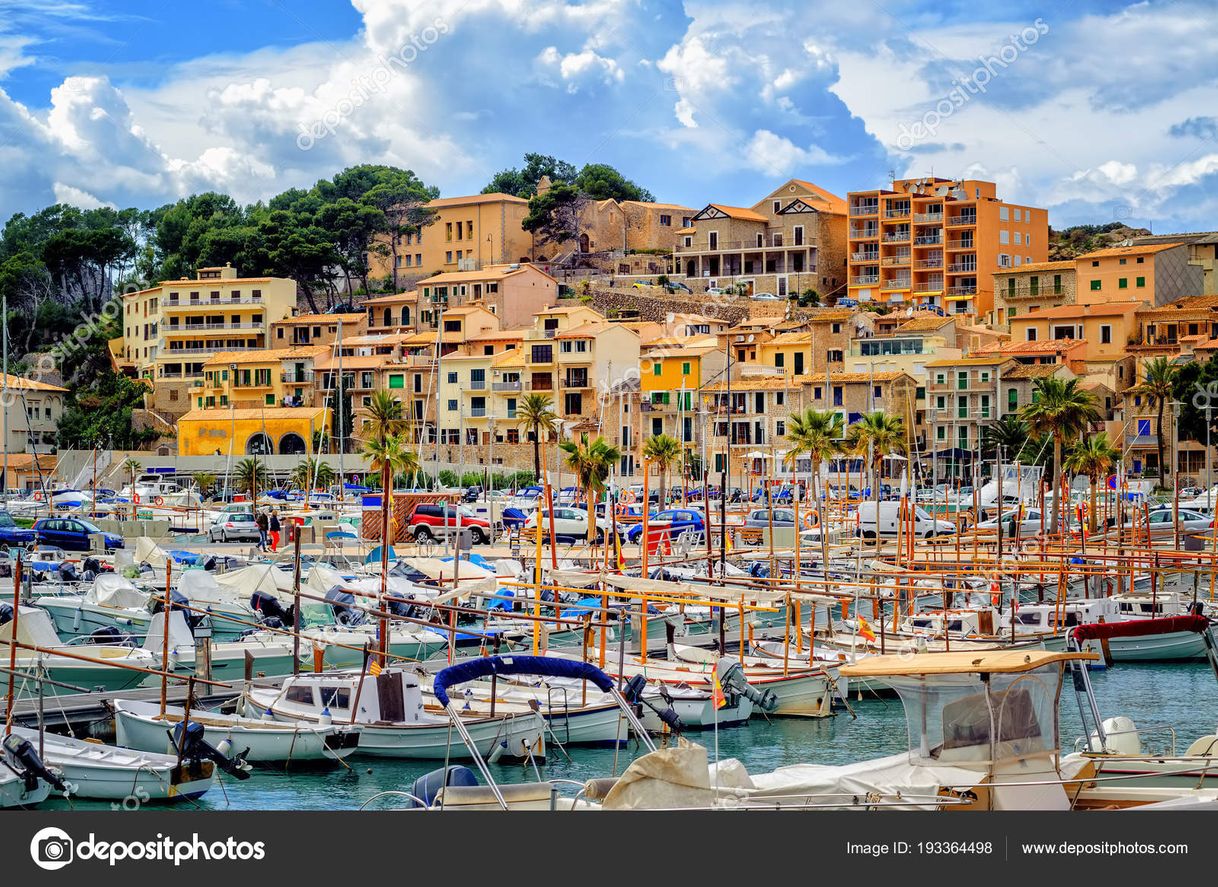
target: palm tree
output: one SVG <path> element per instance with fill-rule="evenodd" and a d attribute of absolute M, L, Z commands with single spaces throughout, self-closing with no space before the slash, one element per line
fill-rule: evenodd
<path fill-rule="evenodd" d="M 364 408 L 365 415 L 362 428 L 364 436 L 383 442 L 389 437 L 400 434 L 406 429 L 407 421 L 404 415 L 402 402 L 387 391 L 377 391 L 371 396 L 369 404 Z"/>
<path fill-rule="evenodd" d="M 588 528 L 587 537 L 590 544 L 595 543 L 597 532 L 595 503 L 607 488 L 605 483 L 614 465 L 622 458 L 621 450 L 600 436 L 589 442 L 588 434 L 583 434 L 580 441 L 563 441 L 558 445 L 567 455 L 566 464 L 573 469 L 578 483 L 585 493 L 588 512 Z"/>
<path fill-rule="evenodd" d="M 1163 422 L 1165 406 L 1173 395 L 1178 370 L 1167 357 L 1158 357 L 1149 361 L 1143 366 L 1143 381 L 1134 388 L 1134 393 L 1146 397 L 1150 405 L 1157 407 L 1157 421 L 1156 426 L 1158 458 L 1161 486 L 1165 486 L 1162 481 L 1170 471 L 1164 460 Z"/>
<path fill-rule="evenodd" d="M 879 541 L 879 493 L 881 468 L 884 458 L 891 453 L 906 450 L 905 424 L 902 418 L 890 415 L 882 411 L 873 411 L 862 416 L 852 427 L 857 427 L 857 445 L 862 452 L 870 451 L 873 498 L 876 508 L 877 531 L 876 536 L 877 546 Z"/>
<path fill-rule="evenodd" d="M 526 432 L 532 438 L 534 453 L 534 473 L 538 483 L 541 479 L 540 441 L 542 432 L 551 433 L 557 428 L 558 417 L 553 410 L 553 402 L 549 396 L 537 393 L 525 395 L 517 408 L 517 422 L 525 428 Z"/>
<path fill-rule="evenodd" d="M 1027 424 L 1016 414 L 1007 414 L 985 426 L 982 430 L 982 448 L 984 453 L 995 454 L 1001 449 L 1009 458 L 1013 458 L 1022 451 L 1029 438 Z"/>
<path fill-rule="evenodd" d="M 318 459 L 306 457 L 291 472 L 291 480 L 299 488 L 305 490 L 305 508 L 308 508 L 310 494 L 315 487 L 328 487 L 335 481 L 335 473 L 329 464 Z"/>
<path fill-rule="evenodd" d="M 808 455 L 811 461 L 810 484 L 815 508 L 821 508 L 818 488 L 820 467 L 823 462 L 842 450 L 843 422 L 840 413 L 809 408 L 802 413 L 793 413 L 788 420 L 786 432 L 791 448 L 784 458 L 794 464 L 799 455 Z M 822 547 L 822 563 L 827 565 L 827 514 L 818 514 Z"/>
<path fill-rule="evenodd" d="M 1097 528 L 1097 488 L 1101 477 L 1109 474 L 1113 466 L 1121 460 L 1121 453 L 1111 443 L 1106 431 L 1079 439 L 1066 456 L 1064 468 L 1068 471 L 1078 474 L 1085 474 L 1089 479 L 1089 507 L 1088 526 L 1089 532 L 1094 533 Z"/>
<path fill-rule="evenodd" d="M 235 480 L 239 489 L 250 493 L 251 507 L 257 508 L 256 495 L 258 487 L 266 484 L 266 470 L 264 465 L 255 458 L 246 458 L 239 461 L 234 467 Z"/>
<path fill-rule="evenodd" d="M 214 489 L 217 479 L 215 474 L 201 471 L 193 474 L 192 477 L 199 492 L 201 498 L 207 498 L 208 494 Z"/>
<path fill-rule="evenodd" d="M 662 433 L 653 436 L 646 441 L 643 447 L 642 452 L 644 459 L 657 465 L 660 471 L 661 483 L 659 502 L 660 508 L 664 508 L 666 503 L 666 480 L 668 471 L 681 459 L 681 445 L 679 441 L 671 436 Z"/>
<path fill-rule="evenodd" d="M 136 519 L 136 474 L 142 470 L 142 464 L 137 460 L 133 458 L 128 458 L 121 467 L 129 473 L 129 487 L 131 494 L 132 512 L 131 517 L 132 521 Z"/>
<path fill-rule="evenodd" d="M 402 435 L 391 435 L 384 438 L 376 437 L 365 441 L 361 454 L 370 462 L 370 470 L 380 473 L 382 525 L 382 560 L 387 562 L 388 546 L 392 543 L 391 524 L 393 518 L 391 506 L 393 491 L 393 478 L 395 474 L 404 472 L 411 473 L 417 472 L 419 467 L 417 455 Z"/>
<path fill-rule="evenodd" d="M 1059 525 L 1061 491 L 1063 468 L 1062 455 L 1065 444 L 1087 429 L 1089 424 L 1099 419 L 1093 395 L 1079 387 L 1077 379 L 1062 380 L 1056 376 L 1035 380 L 1033 401 L 1020 409 L 1020 416 L 1034 435 L 1052 435 L 1053 447 L 1053 462 L 1056 481 L 1052 503 L 1050 533 L 1057 533 Z"/>

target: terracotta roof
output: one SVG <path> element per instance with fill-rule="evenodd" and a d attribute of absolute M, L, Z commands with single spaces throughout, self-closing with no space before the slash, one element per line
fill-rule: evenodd
<path fill-rule="evenodd" d="M 342 343 L 343 347 L 376 346 L 390 346 L 404 343 L 415 335 L 413 332 L 399 332 L 395 333 L 372 333 L 343 339 Z M 322 346 L 332 350 L 332 346 Z"/>
<path fill-rule="evenodd" d="M 1143 308 L 1140 313 L 1170 316 L 1173 312 L 1190 310 L 1199 311 L 1218 309 L 1218 295 L 1197 295 L 1184 297 L 1159 307 L 1150 306 Z"/>
<path fill-rule="evenodd" d="M 331 346 L 321 345 L 299 346 L 277 349 L 216 352 L 203 362 L 203 366 L 237 363 L 237 364 L 250 363 L 275 362 L 286 359 L 294 359 L 315 358 L 329 351 Z M 170 352 L 166 352 L 160 356 L 166 357 L 170 356 Z"/>
<path fill-rule="evenodd" d="M 363 306 L 376 306 L 388 304 L 399 304 L 407 302 L 417 301 L 418 297 L 417 289 L 400 293 L 380 296 L 369 298 L 360 303 Z"/>
<path fill-rule="evenodd" d="M 1184 245 L 1177 242 L 1147 244 L 1136 246 L 1117 246 L 1086 253 L 1077 257 L 1078 261 L 1102 258 L 1152 254 Z"/>
<path fill-rule="evenodd" d="M 793 332 L 785 332 L 776 336 L 766 343 L 761 343 L 767 346 L 778 346 L 791 345 L 812 346 L 812 334 L 808 331 L 795 331 Z"/>
<path fill-rule="evenodd" d="M 857 309 L 833 307 L 815 310 L 808 318 L 809 322 L 850 320 L 857 313 Z"/>
<path fill-rule="evenodd" d="M 731 388 L 733 393 L 738 392 L 776 390 L 796 390 L 802 385 L 807 383 L 788 376 L 769 375 L 739 378 L 731 380 Z M 728 387 L 726 381 L 713 384 L 705 387 L 704 390 L 713 392 L 726 391 Z"/>
<path fill-rule="evenodd" d="M 607 321 L 590 321 L 558 333 L 554 338 L 561 339 L 594 338 L 607 331 L 614 328 L 620 328 L 625 329 L 637 336 L 635 332 L 627 327 Z"/>
<path fill-rule="evenodd" d="M 456 206 L 501 202 L 518 203 L 526 204 L 529 202 L 523 198 L 499 192 L 458 197 L 438 198 L 428 202 L 427 207 L 433 209 L 438 209 Z"/>
<path fill-rule="evenodd" d="M 992 366 L 1003 362 L 1006 358 L 998 354 L 992 356 L 982 357 L 976 357 L 946 358 L 929 361 L 924 365 L 927 367 L 975 366 L 987 365 Z"/>
<path fill-rule="evenodd" d="M 516 329 L 514 330 L 489 330 L 468 337 L 467 341 L 471 342 L 486 341 L 522 341 L 528 330 L 524 329 Z"/>
<path fill-rule="evenodd" d="M 847 373 L 830 373 L 830 380 L 831 384 L 850 384 L 878 382 L 890 382 L 909 375 L 901 371 L 885 371 L 872 373 L 865 372 Z"/>
<path fill-rule="evenodd" d="M 375 369 L 396 362 L 392 355 L 344 355 L 341 359 L 343 370 L 364 370 Z M 315 368 L 320 370 L 337 369 L 339 362 L 339 357 L 331 355 L 326 356 L 315 359 Z"/>
<path fill-rule="evenodd" d="M 1071 350 L 1086 344 L 1084 340 L 1066 339 L 1046 339 L 1048 340 L 1026 341 L 1005 343 L 988 349 L 987 353 L 1015 354 L 1020 353 L 1053 353 Z"/>
<path fill-rule="evenodd" d="M 357 323 L 367 319 L 366 313 L 360 312 L 352 313 L 324 313 L 297 315 L 281 319 L 271 323 L 317 323 L 332 322 L 336 323 L 340 320 L 344 322 L 352 322 Z"/>
<path fill-rule="evenodd" d="M 953 317 L 944 317 L 932 313 L 927 315 L 913 317 L 898 327 L 898 332 L 933 331 L 938 330 L 955 321 Z"/>
<path fill-rule="evenodd" d="M 231 409 L 226 407 L 207 410 L 193 409 L 180 417 L 177 423 L 196 421 L 203 421 L 216 422 L 218 413 L 227 420 L 231 418 L 237 420 L 254 419 L 315 418 L 327 412 L 327 407 L 268 407 L 263 408 Z"/>
<path fill-rule="evenodd" d="M 1003 380 L 1028 380 L 1048 377 L 1059 371 L 1063 366 L 1059 364 L 1019 364 L 1002 373 Z"/>
<path fill-rule="evenodd" d="M 492 367 L 497 368 L 524 366 L 524 358 L 523 349 L 509 349 L 492 356 Z"/>
<path fill-rule="evenodd" d="M 1032 263 L 1026 263 L 1020 266 L 1003 267 L 995 271 L 994 275 L 1016 274 L 1022 272 L 1033 272 L 1057 270 L 1062 271 L 1068 270 L 1073 271 L 1075 266 L 1074 260 L 1061 260 Z"/>
<path fill-rule="evenodd" d="M 770 220 L 765 216 L 758 213 L 753 210 L 748 208 L 712 203 L 706 208 L 712 208 L 717 210 L 727 216 L 734 219 L 766 223 Z"/>
<path fill-rule="evenodd" d="M 39 381 L 11 374 L 0 374 L 0 381 L 7 381 L 7 388 L 34 391 L 42 391 L 52 393 L 66 393 L 67 389 Z"/>
<path fill-rule="evenodd" d="M 799 179 L 793 179 L 794 183 L 820 198 L 828 204 L 831 213 L 847 215 L 847 204 L 846 200 L 813 183 Z"/>

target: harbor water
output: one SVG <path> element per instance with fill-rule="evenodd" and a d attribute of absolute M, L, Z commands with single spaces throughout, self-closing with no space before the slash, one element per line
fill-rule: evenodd
<path fill-rule="evenodd" d="M 842 764 L 897 753 L 906 749 L 907 739 L 902 705 L 896 697 L 878 698 L 864 690 L 861 701 L 853 690 L 850 702 L 859 716 L 856 721 L 843 709 L 836 717 L 817 720 L 754 717 L 748 724 L 718 731 L 719 757 L 740 759 L 752 773 L 799 763 Z M 197 802 L 150 808 L 160 810 L 355 810 L 370 802 L 369 809 L 400 807 L 405 803 L 399 796 L 372 800 L 380 792 L 409 790 L 414 779 L 440 766 L 434 761 L 396 761 L 355 756 L 334 769 L 285 771 L 263 764 L 248 781 L 238 782 L 228 778 Z M 1218 700 L 1214 675 L 1207 664 L 1130 664 L 1090 673 L 1103 717 L 1128 716 L 1155 748 L 1163 748 L 1175 730 L 1177 752 L 1183 752 L 1195 738 L 1218 729 Z M 543 778 L 583 780 L 620 772 L 638 750 L 634 747 L 622 749 L 576 747 L 568 750 L 571 762 L 550 742 L 547 761 L 535 772 L 532 766 L 491 765 L 495 778 L 502 782 L 525 782 Z M 1070 752 L 1083 731 L 1068 675 L 1061 694 L 1063 752 Z M 107 803 L 48 801 L 43 808 L 107 809 Z M 714 753 L 715 735 L 711 730 L 688 735 Z M 137 810 L 143 805 L 135 797 L 122 806 Z"/>

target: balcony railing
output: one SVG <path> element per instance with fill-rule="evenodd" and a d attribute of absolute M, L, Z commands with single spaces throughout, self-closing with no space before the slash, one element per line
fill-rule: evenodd
<path fill-rule="evenodd" d="M 964 238 L 960 239 L 949 239 L 946 245 L 947 250 L 970 250 L 975 248 L 975 242 L 970 238 Z"/>
<path fill-rule="evenodd" d="M 239 345 L 233 344 L 226 344 L 222 346 L 213 348 L 209 347 L 199 348 L 168 348 L 163 351 L 164 356 L 211 354 L 223 351 L 238 351 L 253 350 L 262 347 L 251 343 L 243 343 Z"/>
<path fill-rule="evenodd" d="M 851 261 L 858 263 L 876 263 L 879 259 L 879 255 L 878 250 L 874 252 L 860 252 L 852 253 L 851 257 Z"/>
<path fill-rule="evenodd" d="M 914 244 L 917 246 L 941 245 L 943 241 L 942 235 L 938 234 L 933 235 L 923 235 L 917 236 L 914 240 Z"/>
<path fill-rule="evenodd" d="M 965 262 L 963 263 L 957 262 L 949 265 L 947 269 L 949 273 L 957 274 L 964 273 L 976 273 L 977 267 L 976 262 Z"/>
<path fill-rule="evenodd" d="M 302 384 L 311 383 L 314 379 L 314 371 L 310 370 L 286 370 L 281 375 L 282 382 L 293 384 Z"/>
<path fill-rule="evenodd" d="M 520 380 L 514 380 L 512 381 L 501 381 L 492 383 L 492 391 L 497 392 L 518 392 L 522 389 L 522 384 Z"/>
<path fill-rule="evenodd" d="M 911 278 L 902 278 L 898 277 L 885 280 L 881 286 L 885 289 L 908 289 L 911 285 Z"/>
<path fill-rule="evenodd" d="M 888 232 L 883 236 L 883 242 L 888 243 L 908 243 L 910 239 L 910 234 L 908 230 L 902 230 L 894 232 Z"/>
<path fill-rule="evenodd" d="M 878 237 L 879 233 L 879 226 L 870 226 L 868 227 L 859 228 L 851 227 L 849 235 L 851 239 L 872 239 Z"/>
<path fill-rule="evenodd" d="M 911 261 L 910 253 L 896 256 L 888 256 L 883 258 L 881 263 L 883 267 L 888 267 L 909 265 Z"/>
<path fill-rule="evenodd" d="M 485 390 L 487 383 L 483 380 L 471 380 L 466 387 L 471 390 Z"/>
<path fill-rule="evenodd" d="M 868 217 L 878 215 L 879 209 L 878 202 L 862 204 L 851 205 L 849 211 L 850 217 Z"/>
<path fill-rule="evenodd" d="M 243 296 L 239 298 L 219 298 L 177 299 L 167 298 L 163 307 L 172 308 L 185 308 L 223 306 L 249 304 L 263 304 L 263 296 Z"/>
<path fill-rule="evenodd" d="M 977 294 L 977 287 L 974 285 L 968 285 L 966 286 L 953 286 L 948 288 L 947 293 L 950 296 L 972 296 Z"/>
<path fill-rule="evenodd" d="M 949 227 L 964 226 L 971 226 L 976 225 L 976 214 L 961 214 L 963 215 L 948 216 L 946 223 Z"/>
<path fill-rule="evenodd" d="M 879 275 L 860 275 L 851 279 L 851 285 L 872 285 L 879 282 Z"/>
<path fill-rule="evenodd" d="M 914 215 L 914 220 L 915 224 L 941 224 L 944 217 L 942 213 L 919 213 Z"/>
<path fill-rule="evenodd" d="M 885 210 L 884 217 L 886 219 L 902 219 L 910 217 L 910 208 L 907 206 L 902 208 L 889 208 Z"/>
<path fill-rule="evenodd" d="M 472 418 L 482 418 L 487 416 L 487 407 L 471 407 L 468 415 Z"/>
<path fill-rule="evenodd" d="M 916 262 L 914 267 L 919 270 L 929 270 L 940 269 L 943 265 L 943 260 L 941 256 L 937 258 L 924 259 Z"/>
<path fill-rule="evenodd" d="M 228 322 L 211 323 L 178 325 L 170 324 L 161 326 L 161 334 L 189 334 L 201 332 L 232 330 L 265 330 L 265 323 L 240 322 L 236 323 Z"/>

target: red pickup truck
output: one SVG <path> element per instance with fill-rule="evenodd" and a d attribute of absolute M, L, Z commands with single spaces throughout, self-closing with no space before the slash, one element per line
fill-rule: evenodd
<path fill-rule="evenodd" d="M 457 529 L 458 511 L 460 512 L 460 525 L 462 529 L 469 529 L 472 541 L 476 544 L 490 543 L 494 535 L 490 523 L 467 509 L 449 504 L 437 503 L 416 505 L 407 518 L 410 534 L 418 541 L 428 541 L 455 533 Z"/>

